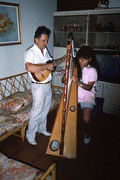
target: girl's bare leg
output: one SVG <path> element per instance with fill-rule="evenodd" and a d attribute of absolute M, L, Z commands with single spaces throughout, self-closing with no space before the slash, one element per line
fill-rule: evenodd
<path fill-rule="evenodd" d="M 82 110 L 83 114 L 83 121 L 85 124 L 86 138 L 89 138 L 90 134 L 91 122 L 91 116 L 90 118 L 91 114 L 91 109 L 86 107 L 87 108 L 85 108 Z"/>

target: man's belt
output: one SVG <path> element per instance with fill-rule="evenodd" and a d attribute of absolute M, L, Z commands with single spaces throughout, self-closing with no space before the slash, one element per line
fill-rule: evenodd
<path fill-rule="evenodd" d="M 35 82 L 31 81 L 31 83 L 36 84 L 47 84 L 51 82 L 52 81 L 50 81 L 43 83 L 39 82 Z"/>

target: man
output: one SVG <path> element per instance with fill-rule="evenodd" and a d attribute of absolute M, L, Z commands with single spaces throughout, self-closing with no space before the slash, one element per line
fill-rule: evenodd
<path fill-rule="evenodd" d="M 35 33 L 34 40 L 34 45 L 31 47 L 26 51 L 24 56 L 25 66 L 31 79 L 31 87 L 33 98 L 33 105 L 31 110 L 31 114 L 28 126 L 28 129 L 26 133 L 26 137 L 29 143 L 33 145 L 37 145 L 37 141 L 36 143 L 35 138 L 36 132 L 37 132 L 41 133 L 47 136 L 48 136 L 52 135 L 47 131 L 46 127 L 47 119 L 47 115 L 50 109 L 52 95 L 51 86 L 51 82 L 52 78 L 51 71 L 53 71 L 56 65 L 60 64 L 66 60 L 66 55 L 57 60 L 52 60 L 52 59 L 47 48 L 48 40 L 51 32 L 47 27 L 43 26 L 39 26 L 36 31 Z M 48 60 L 52 61 L 48 64 L 47 62 Z M 46 78 L 45 79 L 46 73 L 47 72 L 48 74 Z"/>

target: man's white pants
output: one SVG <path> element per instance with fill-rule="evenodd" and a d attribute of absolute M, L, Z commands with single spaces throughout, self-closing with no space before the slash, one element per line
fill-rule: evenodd
<path fill-rule="evenodd" d="M 31 84 L 32 93 L 33 97 L 33 105 L 31 110 L 31 114 L 28 126 L 28 131 L 27 129 L 26 135 L 27 139 L 35 139 L 36 132 L 41 132 L 46 131 L 47 117 L 48 111 L 49 113 L 51 103 L 52 95 L 51 87 L 51 83 L 47 83 L 49 84 Z"/>

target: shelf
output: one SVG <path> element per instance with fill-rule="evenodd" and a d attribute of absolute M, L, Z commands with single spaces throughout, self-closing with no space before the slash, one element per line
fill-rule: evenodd
<path fill-rule="evenodd" d="M 59 12 L 55 12 L 54 15 L 54 45 L 60 47 L 66 47 L 66 45 L 68 37 L 69 32 L 73 32 L 74 42 L 75 49 L 76 48 L 80 48 L 83 44 L 88 44 L 98 51 L 120 51 L 120 8 L 117 8 L 113 9 L 102 9 L 75 11 Z"/>
<path fill-rule="evenodd" d="M 65 11 L 55 12 L 54 11 L 53 16 L 75 16 L 79 15 L 79 16 L 83 15 L 87 15 L 102 14 L 106 14 L 104 15 L 109 14 L 120 13 L 120 8 L 115 8 L 101 9 L 100 8 L 98 9 L 99 8 L 92 10 L 82 10 L 78 11 L 80 10 L 72 11 Z"/>
<path fill-rule="evenodd" d="M 54 33 L 66 33 L 73 32 L 73 34 L 76 33 L 86 33 L 86 31 L 66 31 L 56 30 L 58 31 L 54 31 Z"/>
<path fill-rule="evenodd" d="M 55 30 L 54 33 L 67 33 L 71 32 L 76 33 L 86 33 L 86 31 L 73 31 L 69 30 L 69 31 Z M 112 33 L 110 34 L 115 33 L 120 33 L 120 32 L 109 32 L 103 31 L 105 32 L 101 31 L 87 31 L 90 33 L 103 33 L 107 34 Z"/>

